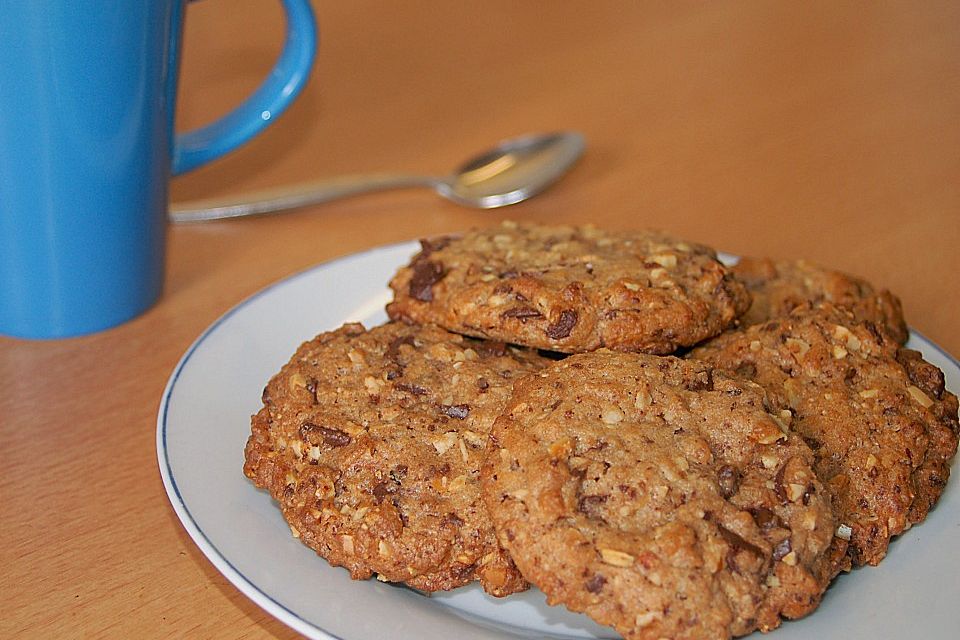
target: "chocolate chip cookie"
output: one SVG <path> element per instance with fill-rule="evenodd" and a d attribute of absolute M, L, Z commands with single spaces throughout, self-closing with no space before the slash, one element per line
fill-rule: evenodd
<path fill-rule="evenodd" d="M 497 540 L 479 495 L 479 467 L 490 427 L 508 399 L 515 379 L 540 368 L 546 361 L 534 352 L 467 338 L 437 328 L 390 324 L 367 330 L 360 324 L 349 324 L 304 343 L 263 391 L 263 407 L 252 419 L 252 433 L 246 446 L 244 473 L 277 500 L 294 535 L 334 565 L 346 567 L 354 579 L 365 579 L 376 573 L 380 580 L 402 582 L 426 592 L 454 588 L 477 579 L 488 593 L 501 596 L 527 588 L 525 582 Z"/>
<path fill-rule="evenodd" d="M 808 303 L 828 302 L 851 311 L 857 320 L 874 323 L 902 345 L 910 336 L 904 319 L 900 300 L 888 290 L 877 290 L 867 281 L 851 275 L 817 266 L 803 260 L 787 261 L 776 261 L 766 258 L 742 258 L 732 271 L 749 288 L 754 303 L 740 321 L 743 325 L 760 324 L 770 319 L 786 316 L 797 306 Z"/>
<path fill-rule="evenodd" d="M 773 401 L 789 416 L 791 426 L 816 452 L 816 472 L 833 493 L 841 533 L 850 539 L 849 555 L 853 565 L 876 564 L 884 558 L 891 538 L 924 519 L 947 483 L 950 462 L 958 446 L 957 397 L 945 390 L 943 373 L 914 351 L 904 349 L 875 325 L 858 321 L 853 313 L 827 304 L 796 308 L 789 316 L 725 334 L 693 350 L 689 356 L 729 370 L 764 387 Z"/>
<path fill-rule="evenodd" d="M 812 450 L 786 427 L 783 416 L 768 413 L 762 388 L 752 383 L 736 380 L 708 365 L 674 358 L 603 350 L 569 357 L 518 382 L 511 400 L 494 426 L 481 476 L 483 496 L 501 540 L 526 578 L 543 590 L 551 604 L 561 603 L 615 629 L 630 640 L 724 638 L 777 627 L 782 616 L 800 617 L 815 608 L 831 576 L 828 555 L 837 539 L 828 495 L 814 473 Z"/>
<path fill-rule="evenodd" d="M 713 249 L 680 240 L 659 232 L 605 232 L 592 227 L 551 227 L 506 222 L 496 227 L 476 230 L 459 237 L 448 237 L 422 242 L 422 251 L 390 281 L 395 299 L 386 307 L 391 318 L 412 322 L 430 322 L 459 333 L 567 353 L 603 348 L 664 354 L 713 336 L 732 324 L 749 304 L 749 295 L 717 259 Z"/>

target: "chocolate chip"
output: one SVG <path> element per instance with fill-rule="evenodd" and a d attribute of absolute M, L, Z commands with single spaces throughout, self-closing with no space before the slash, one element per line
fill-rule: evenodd
<path fill-rule="evenodd" d="M 481 392 L 485 392 L 490 386 L 489 382 L 484 377 L 480 377 L 477 381 L 477 385 Z"/>
<path fill-rule="evenodd" d="M 599 512 L 601 507 L 608 499 L 608 495 L 584 495 L 579 498 L 578 503 L 578 510 L 586 515 L 590 518 L 597 519 L 602 519 Z"/>
<path fill-rule="evenodd" d="M 506 310 L 500 314 L 502 318 L 514 318 L 523 321 L 532 318 L 537 318 L 542 317 L 542 314 L 534 308 L 527 306 L 517 306 Z"/>
<path fill-rule="evenodd" d="M 343 431 L 338 429 L 314 424 L 309 422 L 303 424 L 299 430 L 301 437 L 306 441 L 312 445 L 318 445 L 322 444 L 332 448 L 342 447 L 350 444 L 351 440 L 350 435 Z"/>
<path fill-rule="evenodd" d="M 432 253 L 441 249 L 449 245 L 451 241 L 455 239 L 455 236 L 440 236 L 440 237 L 429 239 L 420 239 L 421 251 L 419 258 L 428 256 Z"/>
<path fill-rule="evenodd" d="M 457 419 L 466 419 L 470 412 L 470 406 L 467 404 L 459 404 L 455 405 L 440 405 L 440 409 L 441 413 L 449 417 Z"/>
<path fill-rule="evenodd" d="M 773 556 L 774 560 L 780 560 L 792 551 L 791 539 L 788 537 L 775 545 L 773 549 Z"/>
<path fill-rule="evenodd" d="M 412 276 L 409 285 L 409 295 L 414 299 L 425 302 L 429 302 L 433 300 L 433 295 L 432 286 L 443 278 L 445 274 L 442 263 L 424 259 L 418 259 L 412 265 Z"/>
<path fill-rule="evenodd" d="M 418 396 L 424 395 L 428 393 L 427 389 L 421 386 L 415 384 L 401 383 L 395 383 L 394 388 L 400 391 L 412 394 Z"/>
<path fill-rule="evenodd" d="M 568 337 L 578 321 L 578 315 L 576 311 L 570 309 L 561 311 L 559 318 L 553 323 L 546 328 L 546 333 L 549 338 L 556 340 Z"/>
<path fill-rule="evenodd" d="M 391 341 L 385 353 L 386 358 L 396 362 L 400 352 L 400 347 L 403 345 L 408 345 L 416 348 L 415 340 L 413 336 L 408 335 L 406 336 L 398 336 Z"/>
<path fill-rule="evenodd" d="M 403 367 L 399 367 L 388 370 L 386 374 L 386 379 L 389 381 L 395 380 L 397 378 L 403 375 Z"/>
<path fill-rule="evenodd" d="M 393 468 L 389 473 L 390 477 L 395 483 L 400 484 L 405 477 L 408 471 L 408 465 L 401 464 Z"/>
<path fill-rule="evenodd" d="M 739 488 L 742 477 L 741 473 L 737 468 L 730 465 L 722 465 L 718 471 L 718 482 L 720 489 L 721 496 L 726 499 L 731 497 L 736 494 Z"/>
<path fill-rule="evenodd" d="M 598 573 L 594 575 L 583 584 L 588 592 L 596 594 L 600 592 L 607 581 L 603 575 Z"/>
<path fill-rule="evenodd" d="M 700 372 L 699 371 L 693 379 L 686 382 L 685 387 L 689 391 L 713 390 L 714 386 L 712 370 L 708 369 Z"/>
<path fill-rule="evenodd" d="M 486 357 L 501 357 L 507 354 L 507 346 L 505 342 L 493 340 L 482 340 L 477 346 L 476 350 L 479 355 Z"/>
<path fill-rule="evenodd" d="M 786 465 L 782 465 L 774 477 L 775 492 L 784 504 L 790 501 L 786 492 L 786 488 L 783 481 Z"/>
<path fill-rule="evenodd" d="M 372 492 L 378 503 L 382 502 L 384 498 L 395 493 L 397 490 L 396 484 L 392 483 L 381 482 L 374 486 Z"/>
<path fill-rule="evenodd" d="M 768 531 L 774 528 L 787 528 L 785 523 L 772 511 L 764 507 L 757 507 L 749 510 L 759 528 L 763 531 Z"/>

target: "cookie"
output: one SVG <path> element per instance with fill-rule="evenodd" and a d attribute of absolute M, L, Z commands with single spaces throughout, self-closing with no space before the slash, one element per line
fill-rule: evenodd
<path fill-rule="evenodd" d="M 526 583 L 498 543 L 479 495 L 479 467 L 489 430 L 510 395 L 514 380 L 540 368 L 546 361 L 534 352 L 470 339 L 435 328 L 390 324 L 366 330 L 360 324 L 349 324 L 305 343 L 265 388 L 262 408 L 252 419 L 252 432 L 245 449 L 244 473 L 277 500 L 294 535 L 334 565 L 346 567 L 354 579 L 377 578 L 429 591 L 455 588 L 477 579 L 488 593 L 499 596 L 525 589 Z"/>
<path fill-rule="evenodd" d="M 565 353 L 581 352 L 606 347 L 617 350 L 666 354 L 708 338 L 728 327 L 749 306 L 749 296 L 743 286 L 733 279 L 710 248 L 685 242 L 659 232 L 605 232 L 592 227 L 552 227 L 505 222 L 500 226 L 472 231 L 462 236 L 422 241 L 422 251 L 390 281 L 395 297 L 386 309 L 391 318 L 417 323 L 434 323 L 455 332 Z"/>
<path fill-rule="evenodd" d="M 760 324 L 770 319 L 788 315 L 792 309 L 802 304 L 827 302 L 851 311 L 857 320 L 874 323 L 901 344 L 905 343 L 909 336 L 900 300 L 886 289 L 877 291 L 871 284 L 860 278 L 814 265 L 803 260 L 789 261 L 775 261 L 765 258 L 743 258 L 732 269 L 740 281 L 746 284 L 753 298 L 753 303 L 741 320 L 743 325 Z"/>
<path fill-rule="evenodd" d="M 948 482 L 949 464 L 957 449 L 957 397 L 945 390 L 943 374 L 914 351 L 904 349 L 872 324 L 858 322 L 851 312 L 826 304 L 796 308 L 789 316 L 722 335 L 693 350 L 689 356 L 732 371 L 763 386 L 771 399 L 790 417 L 792 429 L 803 437 L 815 451 L 817 475 L 831 488 L 840 528 L 850 540 L 849 557 L 854 565 L 876 564 L 884 558 L 891 538 L 923 520 Z"/>
<path fill-rule="evenodd" d="M 764 392 L 755 384 L 736 380 L 703 364 L 673 358 L 602 350 L 568 357 L 517 383 L 511 400 L 494 426 L 481 476 L 483 496 L 501 541 L 525 577 L 545 592 L 551 604 L 561 603 L 615 629 L 629 640 L 724 638 L 777 627 L 782 616 L 800 617 L 815 608 L 831 576 L 828 556 L 836 538 L 829 497 L 812 470 L 813 455 L 808 446 L 766 411 Z"/>

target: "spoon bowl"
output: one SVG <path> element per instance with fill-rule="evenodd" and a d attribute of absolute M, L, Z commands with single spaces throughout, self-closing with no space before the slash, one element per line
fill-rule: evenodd
<path fill-rule="evenodd" d="M 257 192 L 238 197 L 207 199 L 175 205 L 170 208 L 169 218 L 173 223 L 195 222 L 273 213 L 314 205 L 353 195 L 391 189 L 415 187 L 430 187 L 443 197 L 465 206 L 484 209 L 496 208 L 520 202 L 540 193 L 564 175 L 581 156 L 585 148 L 584 137 L 575 131 L 523 136 L 505 141 L 461 165 L 455 172 L 444 178 L 398 174 L 382 174 L 351 176 Z"/>

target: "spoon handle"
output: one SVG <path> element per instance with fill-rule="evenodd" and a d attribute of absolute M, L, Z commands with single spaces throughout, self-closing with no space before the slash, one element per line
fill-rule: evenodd
<path fill-rule="evenodd" d="M 245 195 L 197 200 L 171 205 L 168 216 L 172 223 L 187 223 L 274 213 L 322 203 L 349 196 L 375 191 L 414 187 L 435 187 L 439 181 L 430 177 L 396 174 L 368 174 L 348 176 L 252 192 Z"/>

